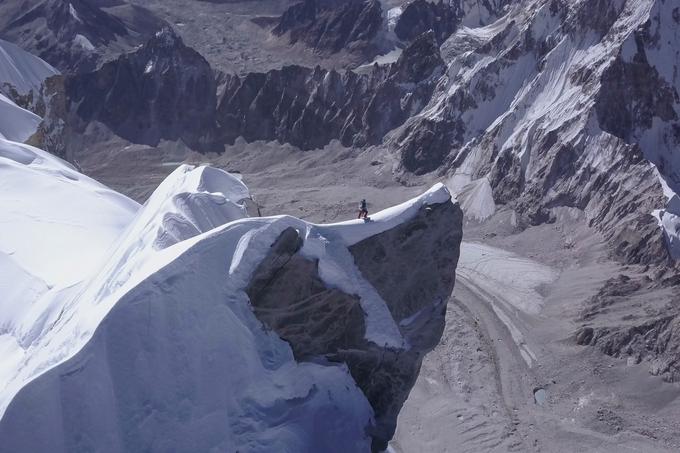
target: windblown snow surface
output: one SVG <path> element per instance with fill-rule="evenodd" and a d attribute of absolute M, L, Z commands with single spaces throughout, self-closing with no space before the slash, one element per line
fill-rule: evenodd
<path fill-rule="evenodd" d="M 448 201 L 451 195 L 441 183 L 415 199 L 372 216 L 373 222 L 353 221 L 329 225 L 314 225 L 289 216 L 247 218 L 245 203 L 249 190 L 235 176 L 211 167 L 180 166 L 158 188 L 143 207 L 103 187 L 37 149 L 2 140 L 0 209 L 11 214 L 0 223 L 0 283 L 5 300 L 1 301 L 0 376 L 0 451 L 87 451 L 106 440 L 108 451 L 370 451 L 371 438 L 366 431 L 373 417 L 372 408 L 343 365 L 296 363 L 290 346 L 256 319 L 245 291 L 251 275 L 284 229 L 294 227 L 305 240 L 301 254 L 319 260 L 319 275 L 328 285 L 359 296 L 366 315 L 367 340 L 408 349 L 384 302 L 357 270 L 346 247 L 410 220 L 423 205 Z"/>
<path fill-rule="evenodd" d="M 0 137 L 9 140 L 21 142 L 26 141 L 31 135 L 35 133 L 40 123 L 41 118 L 33 113 L 18 106 L 12 101 L 0 92 Z"/>
<path fill-rule="evenodd" d="M 1 403 L 3 410 L 14 393 L 20 374 L 27 373 L 26 363 L 32 361 L 34 368 L 29 374 L 33 375 L 50 366 L 52 358 L 46 357 L 38 364 L 33 353 L 38 343 L 47 337 L 66 304 L 79 290 L 82 284 L 105 259 L 107 251 L 133 217 L 139 205 L 77 172 L 68 164 L 36 148 L 6 140 L 0 139 L 0 267 L 0 345 L 3 359 L 0 368 Z"/>

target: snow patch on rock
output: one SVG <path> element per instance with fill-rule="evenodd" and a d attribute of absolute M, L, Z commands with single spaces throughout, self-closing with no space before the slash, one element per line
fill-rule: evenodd
<path fill-rule="evenodd" d="M 74 43 L 82 48 L 82 49 L 90 51 L 94 51 L 95 47 L 89 39 L 85 36 L 81 34 L 76 34 L 74 38 Z"/>

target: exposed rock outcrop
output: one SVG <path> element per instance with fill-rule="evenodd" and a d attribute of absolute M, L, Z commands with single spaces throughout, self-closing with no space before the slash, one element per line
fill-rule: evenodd
<path fill-rule="evenodd" d="M 444 66 L 433 33 L 424 33 L 405 50 L 398 61 L 390 66 L 374 66 L 370 74 L 360 75 L 351 71 L 341 72 L 290 66 L 264 74 L 252 73 L 242 78 L 234 75 L 227 76 L 224 92 L 218 106 L 217 115 L 222 139 L 231 144 L 239 135 L 249 141 L 260 140 L 276 140 L 293 144 L 303 149 L 320 148 L 337 138 L 346 146 L 362 146 L 380 143 L 386 133 L 401 124 L 425 105 Z"/>
<path fill-rule="evenodd" d="M 319 52 L 332 54 L 344 51 L 361 54 L 367 58 L 371 58 L 380 52 L 384 21 L 380 2 L 376 0 L 305 0 L 292 6 L 283 14 L 274 28 L 273 33 L 279 36 L 287 35 L 291 44 L 301 42 Z"/>
<path fill-rule="evenodd" d="M 75 134 L 83 134 L 91 123 L 99 122 L 115 134 L 134 143 L 157 145 L 161 139 L 176 141 L 180 140 L 197 150 L 214 150 L 216 90 L 216 84 L 211 67 L 203 57 L 185 44 L 170 28 L 165 28 L 137 50 L 105 64 L 96 71 L 66 77 L 64 81 L 64 118 L 59 118 L 59 109 L 55 109 L 44 119 L 48 124 L 63 119 Z"/>
<path fill-rule="evenodd" d="M 395 228 L 363 240 L 349 248 L 360 274 L 375 288 L 387 305 L 391 314 L 407 344 L 406 350 L 393 349 L 369 342 L 365 337 L 364 315 L 357 295 L 344 293 L 323 283 L 319 276 L 318 262 L 311 261 L 299 252 L 303 241 L 294 229 L 287 229 L 272 247 L 270 254 L 259 266 L 251 281 L 248 292 L 257 317 L 290 344 L 298 361 L 325 361 L 345 363 L 358 386 L 366 396 L 375 413 L 375 424 L 370 431 L 373 441 L 373 451 L 383 451 L 394 432 L 398 413 L 416 379 L 424 355 L 438 344 L 445 322 L 446 303 L 452 291 L 462 232 L 462 213 L 457 205 L 448 202 L 422 207 L 414 218 Z"/>

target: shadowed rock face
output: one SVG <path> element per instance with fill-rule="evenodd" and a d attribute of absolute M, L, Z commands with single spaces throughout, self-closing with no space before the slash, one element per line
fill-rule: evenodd
<path fill-rule="evenodd" d="M 287 34 L 291 44 L 301 42 L 321 53 L 333 54 L 345 50 L 362 54 L 367 58 L 371 58 L 379 53 L 379 45 L 378 40 L 383 24 L 382 8 L 378 0 L 305 0 L 290 7 L 281 17 L 273 32 L 279 36 Z"/>
<path fill-rule="evenodd" d="M 462 12 L 460 8 L 448 2 L 441 1 L 436 3 L 425 0 L 415 0 L 407 5 L 403 12 L 400 16 L 394 31 L 398 38 L 405 41 L 411 41 L 421 34 L 432 29 L 439 44 L 443 43 L 457 28 L 459 23 Z"/>
<path fill-rule="evenodd" d="M 269 256 L 259 267 L 252 279 L 248 288 L 248 294 L 255 311 L 256 316 L 290 343 L 296 358 L 303 360 L 316 356 L 352 347 L 359 338 L 363 338 L 365 332 L 364 315 L 357 296 L 348 295 L 336 289 L 326 287 L 318 275 L 318 262 L 305 259 L 297 254 L 302 244 L 302 240 L 295 229 L 290 228 L 285 230 L 273 246 Z M 285 299 L 295 298 L 295 303 L 282 303 L 282 294 Z"/>
<path fill-rule="evenodd" d="M 297 360 L 343 362 L 373 408 L 376 424 L 368 429 L 373 439 L 373 451 L 383 451 L 394 432 L 398 414 L 418 375 L 423 356 L 438 344 L 445 322 L 446 305 L 453 289 L 462 231 L 462 213 L 457 205 L 449 202 L 422 208 L 413 219 L 393 229 L 371 237 L 350 247 L 356 265 L 365 279 L 374 286 L 387 305 L 409 347 L 405 351 L 380 346 L 366 341 L 364 315 L 358 296 L 327 287 L 319 277 L 317 264 L 297 254 L 303 243 L 296 230 L 288 229 L 281 235 L 255 273 L 247 291 L 257 317 L 290 344 Z"/>
<path fill-rule="evenodd" d="M 386 133 L 403 123 L 407 118 L 419 111 L 429 99 L 438 76 L 442 73 L 444 66 L 433 33 L 425 33 L 414 41 L 402 54 L 398 61 L 390 66 L 374 66 L 369 74 L 362 75 L 349 71 L 342 73 L 331 71 L 292 66 L 266 73 L 252 73 L 244 77 L 227 76 L 225 91 L 218 105 L 217 114 L 222 140 L 232 144 L 237 137 L 242 136 L 248 141 L 263 140 L 275 140 L 292 144 L 306 150 L 325 146 L 333 139 L 338 139 L 346 146 L 362 146 L 380 143 Z"/>
<path fill-rule="evenodd" d="M 210 65 L 200 54 L 185 45 L 179 37 L 169 28 L 165 28 L 138 50 L 105 64 L 94 72 L 66 77 L 64 84 L 66 104 L 64 109 L 75 132 L 83 133 L 89 124 L 96 121 L 105 125 L 115 134 L 132 142 L 156 146 L 161 139 L 172 140 L 183 140 L 187 145 L 200 150 L 210 150 L 214 142 L 216 91 L 216 84 Z"/>

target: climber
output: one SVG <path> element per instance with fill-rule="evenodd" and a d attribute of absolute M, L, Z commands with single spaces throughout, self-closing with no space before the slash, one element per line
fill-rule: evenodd
<path fill-rule="evenodd" d="M 358 218 L 360 219 L 362 218 L 367 219 L 368 213 L 367 207 L 367 203 L 365 199 L 362 199 L 360 206 L 360 209 Z"/>

